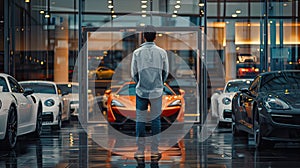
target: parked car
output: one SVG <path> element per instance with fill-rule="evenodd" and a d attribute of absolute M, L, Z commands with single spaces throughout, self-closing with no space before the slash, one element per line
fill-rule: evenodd
<path fill-rule="evenodd" d="M 225 123 L 223 122 L 231 123 L 232 121 L 232 107 L 231 103 L 232 99 L 236 92 L 243 88 L 248 88 L 253 80 L 254 79 L 232 79 L 234 80 L 229 80 L 226 84 L 223 90 L 219 96 L 217 98 L 217 104 L 214 104 L 212 101 L 212 105 L 214 105 L 218 108 L 213 108 L 216 110 L 212 111 L 213 115 L 218 117 L 220 123 Z"/>
<path fill-rule="evenodd" d="M 237 58 L 239 62 L 239 63 L 252 62 L 257 62 L 257 57 L 254 55 L 247 53 L 239 53 L 237 57 Z"/>
<path fill-rule="evenodd" d="M 89 70 L 88 75 L 89 79 L 111 79 L 114 74 L 114 70 L 111 69 L 103 66 L 99 66 L 97 69 L 93 70 Z"/>
<path fill-rule="evenodd" d="M 123 125 L 127 123 L 131 123 L 135 120 L 136 116 L 136 95 L 135 90 L 136 84 L 133 82 L 125 82 L 121 87 L 115 94 L 110 94 L 107 101 L 107 118 L 108 122 L 112 125 Z M 176 93 L 165 83 L 163 96 L 162 101 L 162 111 L 161 116 L 162 124 L 169 125 L 175 121 L 182 122 L 184 118 L 185 105 L 184 96 L 184 91 L 180 89 L 180 95 Z"/>
<path fill-rule="evenodd" d="M 287 141 L 300 142 L 300 93 L 300 70 L 287 70 L 285 71 L 278 71 L 262 73 L 255 78 L 249 88 L 238 91 L 234 96 L 232 102 L 232 121 L 233 119 L 232 127 L 233 135 L 235 136 L 239 135 L 242 131 L 254 136 L 254 140 L 257 148 L 266 147 L 273 147 L 276 141 Z"/>
<path fill-rule="evenodd" d="M 79 104 L 79 84 L 76 82 L 56 82 L 58 88 L 64 93 L 63 100 L 63 110 L 69 117 L 72 116 L 78 116 Z"/>
<path fill-rule="evenodd" d="M 37 95 L 41 98 L 43 107 L 42 113 L 43 121 L 43 125 L 48 125 L 52 127 L 54 129 L 61 129 L 62 123 L 62 121 L 67 120 L 68 120 L 68 117 L 66 113 L 63 113 L 63 107 L 62 94 L 55 83 L 51 81 L 23 81 L 19 83 L 25 88 L 31 88 L 34 92 Z"/>
<path fill-rule="evenodd" d="M 10 148 L 14 148 L 16 144 L 18 136 L 30 133 L 37 137 L 41 136 L 42 128 L 42 103 L 39 97 L 35 94 L 33 94 L 33 90 L 29 89 L 25 89 L 11 76 L 0 72 L 0 139 L 2 146 Z"/>

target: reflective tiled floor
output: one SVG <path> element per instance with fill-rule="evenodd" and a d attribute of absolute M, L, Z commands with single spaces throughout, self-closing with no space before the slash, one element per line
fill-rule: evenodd
<path fill-rule="evenodd" d="M 114 148 L 113 152 L 107 150 L 98 145 L 93 139 L 91 135 L 86 133 L 81 127 L 78 121 L 74 120 L 69 123 L 65 123 L 61 131 L 51 131 L 51 128 L 44 127 L 42 136 L 39 140 L 26 136 L 20 137 L 16 149 L 9 151 L 0 150 L 0 167 L 14 167 L 23 168 L 46 167 L 64 167 L 68 168 L 85 167 L 95 167 L 99 168 L 106 167 L 136 167 L 138 163 L 132 158 L 135 147 L 129 141 L 125 147 L 117 146 L 118 139 L 111 144 Z M 262 151 L 257 151 L 246 138 L 240 138 L 232 142 L 232 136 L 229 128 L 217 128 L 208 140 L 201 142 L 199 140 L 200 138 L 198 133 L 200 129 L 198 125 L 194 125 L 187 135 L 171 148 L 163 152 L 163 157 L 158 163 L 159 168 L 171 168 L 184 167 L 188 168 L 209 167 L 219 168 L 232 167 L 259 167 L 263 168 L 268 167 L 300 167 L 300 144 L 277 144 L 274 149 L 269 149 Z M 150 167 L 150 159 L 146 157 L 146 167 Z M 106 127 L 104 124 L 97 127 Z M 117 151 L 118 155 L 113 153 Z"/>

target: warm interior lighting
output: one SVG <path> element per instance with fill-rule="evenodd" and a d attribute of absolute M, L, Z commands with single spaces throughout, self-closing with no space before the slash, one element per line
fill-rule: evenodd
<path fill-rule="evenodd" d="M 204 3 L 199 3 L 199 7 L 204 7 Z"/>
<path fill-rule="evenodd" d="M 237 17 L 237 14 L 233 13 L 235 14 L 232 14 L 232 17 Z"/>
<path fill-rule="evenodd" d="M 26 3 L 29 3 L 31 1 L 29 0 L 25 0 Z"/>
<path fill-rule="evenodd" d="M 40 10 L 40 14 L 44 14 L 46 12 L 44 10 Z"/>
<path fill-rule="evenodd" d="M 51 15 L 47 14 L 46 13 L 45 18 L 50 18 L 50 16 Z"/>
<path fill-rule="evenodd" d="M 112 18 L 116 18 L 117 16 L 116 15 L 112 15 Z"/>

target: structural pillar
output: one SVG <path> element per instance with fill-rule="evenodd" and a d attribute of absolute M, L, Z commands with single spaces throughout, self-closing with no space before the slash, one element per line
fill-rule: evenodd
<path fill-rule="evenodd" d="M 68 64 L 69 52 L 68 41 L 69 37 L 68 26 L 68 21 L 65 16 L 55 20 L 59 20 L 59 25 L 56 26 L 55 34 L 56 40 L 54 52 L 54 81 L 57 82 L 67 82 L 68 80 Z"/>

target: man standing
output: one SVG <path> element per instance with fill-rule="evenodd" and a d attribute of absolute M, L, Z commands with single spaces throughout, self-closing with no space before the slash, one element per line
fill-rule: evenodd
<path fill-rule="evenodd" d="M 143 36 L 145 41 L 140 47 L 133 52 L 133 56 L 131 64 L 131 75 L 133 79 L 136 83 L 136 141 L 138 149 L 135 154 L 135 158 L 144 158 L 145 142 L 145 123 L 151 121 L 152 138 L 151 147 L 151 159 L 155 159 L 159 160 L 161 158 L 161 154 L 158 149 L 160 139 L 160 135 L 161 127 L 160 119 L 162 104 L 162 99 L 164 84 L 167 78 L 168 74 L 168 67 L 169 69 L 168 61 L 167 52 L 163 49 L 157 46 L 154 42 L 156 35 L 156 31 L 154 26 L 146 26 L 143 32 Z M 150 113 L 148 113 L 148 105 L 150 105 Z M 146 115 L 150 114 L 150 118 Z"/>

